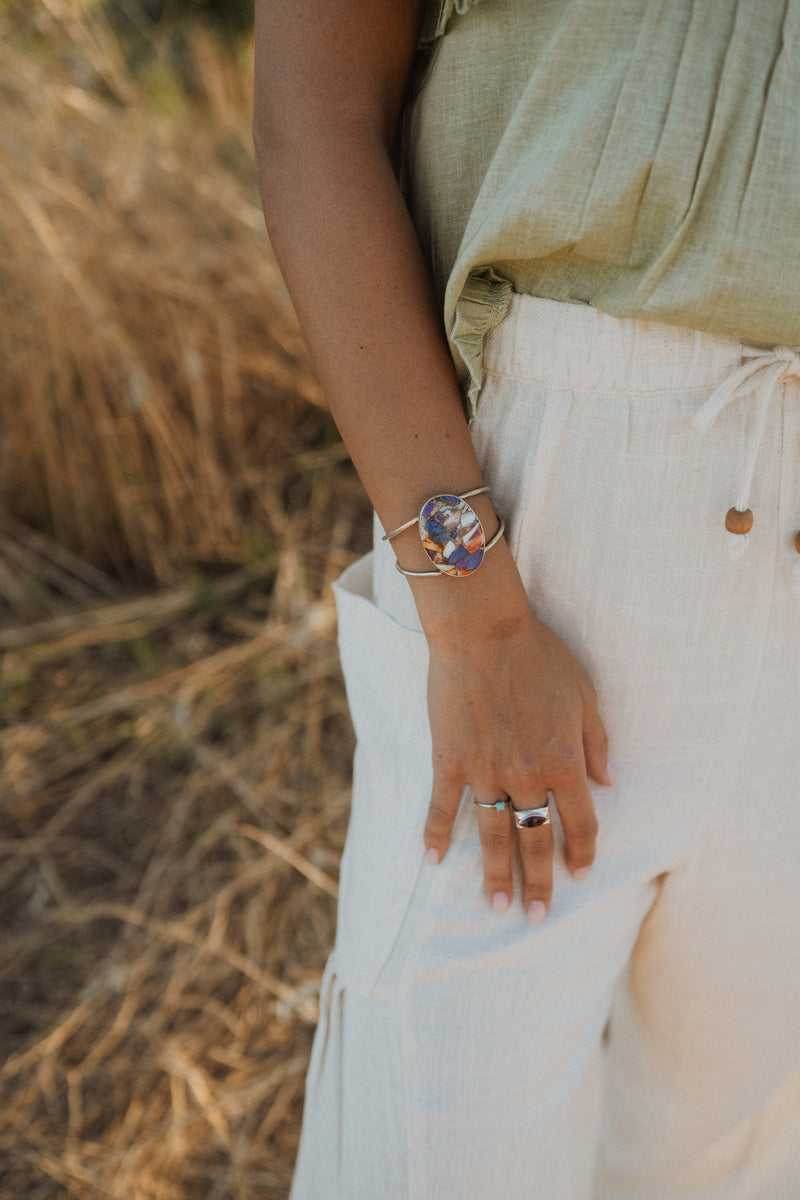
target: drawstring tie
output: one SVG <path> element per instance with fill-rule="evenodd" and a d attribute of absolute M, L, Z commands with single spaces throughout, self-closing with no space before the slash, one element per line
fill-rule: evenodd
<path fill-rule="evenodd" d="M 749 507 L 749 498 L 758 454 L 778 382 L 787 377 L 800 378 L 800 352 L 788 346 L 776 346 L 769 348 L 742 346 L 742 356 L 746 361 L 720 384 L 693 417 L 693 425 L 702 432 L 707 431 L 728 404 L 759 389 L 760 402 L 756 426 L 748 448 L 747 460 L 740 492 L 735 505 L 727 513 L 725 523 L 730 536 L 730 547 L 734 557 L 739 557 L 747 547 L 753 522 L 753 514 Z M 794 540 L 799 557 L 795 567 L 795 583 L 800 589 L 800 531 Z"/>

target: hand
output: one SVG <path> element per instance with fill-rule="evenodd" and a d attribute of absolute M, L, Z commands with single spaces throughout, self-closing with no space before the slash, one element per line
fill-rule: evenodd
<path fill-rule="evenodd" d="M 465 787 L 469 786 L 477 799 L 489 802 L 509 795 L 518 809 L 545 805 L 548 791 L 552 791 L 565 834 L 567 866 L 577 878 L 585 877 L 594 859 L 597 822 L 586 776 L 605 786 L 614 783 L 607 769 L 607 741 L 592 683 L 555 633 L 534 618 L 526 608 L 514 621 L 490 622 L 459 642 L 444 632 L 429 638 L 428 704 L 433 744 L 434 786 L 424 835 L 429 861 L 435 862 L 446 853 L 452 825 Z M 487 897 L 497 912 L 506 912 L 512 893 L 511 857 L 514 837 L 518 836 L 523 878 L 523 907 L 534 925 L 542 922 L 551 902 L 554 845 L 551 825 L 517 831 L 511 812 L 477 809 Z"/>

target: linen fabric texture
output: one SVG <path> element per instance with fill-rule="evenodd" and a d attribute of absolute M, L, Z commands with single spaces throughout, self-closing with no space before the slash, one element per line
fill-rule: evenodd
<path fill-rule="evenodd" d="M 645 318 L 722 334 L 790 344 L 800 343 L 797 283 L 800 273 L 800 0 L 667 0 L 479 0 L 430 0 L 423 31 L 424 50 L 404 120 L 402 184 L 444 313 L 458 375 L 472 407 L 480 385 L 482 336 L 504 313 L 512 291 L 591 305 L 618 317 Z"/>
<path fill-rule="evenodd" d="M 800 596 L 793 539 L 800 522 L 800 386 L 790 367 L 771 393 L 751 491 L 755 523 L 742 553 L 733 554 L 723 517 L 739 490 L 761 411 L 755 396 L 735 398 L 702 433 L 693 420 L 709 397 L 742 363 L 741 341 L 527 296 L 513 296 L 506 317 L 486 338 L 483 386 L 471 433 L 536 614 L 561 636 L 596 684 L 618 780 L 614 789 L 592 787 L 600 827 L 596 863 L 586 882 L 574 882 L 564 865 L 557 809 L 554 899 L 545 924 L 533 929 L 522 911 L 518 888 L 508 914 L 497 916 L 485 900 L 475 806 L 464 797 L 447 857 L 435 868 L 424 863 L 422 833 L 433 780 L 426 697 L 427 651 L 407 582 L 395 572 L 392 548 L 380 542 L 337 583 L 341 654 L 357 738 L 352 813 L 342 871 L 337 943 L 324 975 L 320 1019 L 309 1072 L 305 1124 L 291 1200 L 708 1200 L 795 1200 L 800 1192 L 800 836 L 797 756 L 800 725 Z M 464 629 L 464 652 L 479 631 Z M 470 586 L 442 578 L 429 586 Z"/>

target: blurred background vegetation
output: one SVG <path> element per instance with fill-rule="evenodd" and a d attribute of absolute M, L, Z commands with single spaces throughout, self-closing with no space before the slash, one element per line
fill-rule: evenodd
<path fill-rule="evenodd" d="M 0 915 L 0 1197 L 277 1200 L 288 1195 L 321 971 L 332 940 L 338 866 L 347 815 L 352 737 L 336 658 L 330 581 L 369 544 L 369 509 L 323 403 L 263 228 L 250 140 L 252 10 L 240 0 L 1 0 L 0 5 Z"/>

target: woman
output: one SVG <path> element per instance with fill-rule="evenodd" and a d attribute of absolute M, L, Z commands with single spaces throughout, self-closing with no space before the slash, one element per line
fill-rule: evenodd
<path fill-rule="evenodd" d="M 798 616 L 800 529 L 800 240 L 796 198 L 800 159 L 800 2 L 532 0 L 258 0 L 255 138 L 267 226 L 334 416 L 377 513 L 375 553 L 348 570 L 338 588 L 342 657 L 358 742 L 336 947 L 325 975 L 293 1200 L 469 1200 L 495 1195 L 506 1200 L 795 1200 L 800 1186 L 800 925 L 796 759 L 800 713 Z"/>

